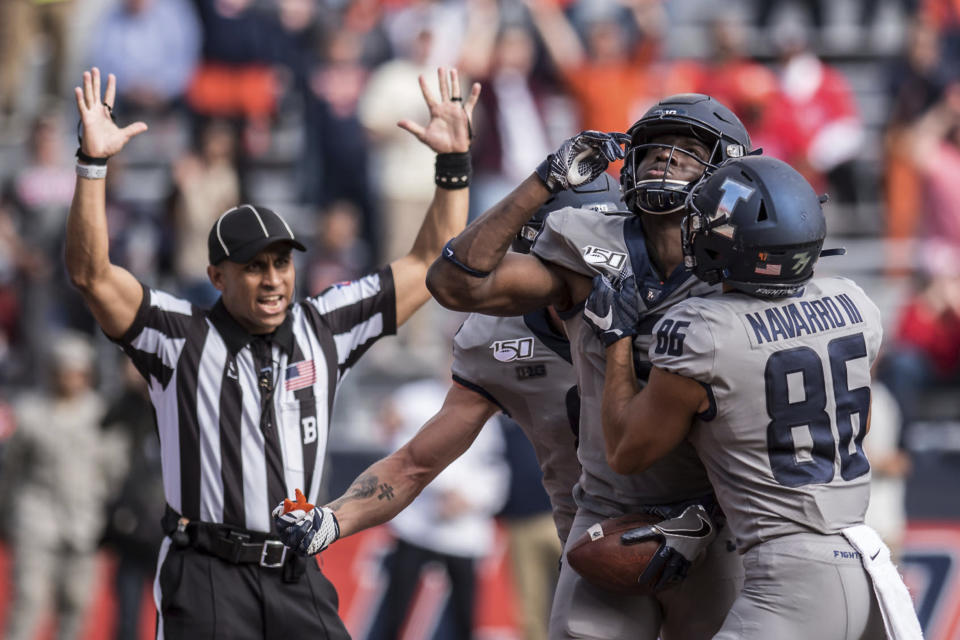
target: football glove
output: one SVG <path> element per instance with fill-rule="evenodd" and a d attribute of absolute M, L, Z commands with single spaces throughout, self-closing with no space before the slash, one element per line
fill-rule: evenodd
<path fill-rule="evenodd" d="M 687 507 L 680 516 L 663 521 L 657 524 L 638 528 L 622 534 L 621 542 L 626 545 L 633 544 L 648 540 L 660 540 L 661 545 L 639 578 L 639 583 L 648 585 L 656 591 L 678 584 L 684 579 L 691 564 L 701 555 L 716 536 L 716 530 L 708 514 L 702 505 L 697 504 Z"/>
<path fill-rule="evenodd" d="M 333 511 L 326 507 L 316 507 L 308 502 L 300 490 L 296 489 L 296 502 L 286 499 L 272 511 L 279 538 L 288 547 L 303 556 L 312 556 L 322 551 L 339 538 L 340 533 L 339 526 Z"/>
<path fill-rule="evenodd" d="M 595 179 L 606 169 L 609 163 L 624 157 L 623 144 L 629 142 L 630 137 L 622 133 L 607 133 L 591 130 L 586 130 L 564 141 L 556 152 L 551 154 L 537 167 L 536 172 L 538 176 L 552 193 L 579 186 Z"/>
<path fill-rule="evenodd" d="M 611 281 L 609 277 L 603 274 L 595 276 L 593 280 L 593 289 L 586 300 L 583 313 L 584 319 L 604 345 L 606 347 L 621 339 L 636 335 L 639 318 L 638 297 L 635 277 L 632 273 L 624 271 Z"/>

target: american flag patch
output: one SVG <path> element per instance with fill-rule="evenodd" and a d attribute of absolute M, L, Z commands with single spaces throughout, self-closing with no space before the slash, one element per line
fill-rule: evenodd
<path fill-rule="evenodd" d="M 313 360 L 306 360 L 292 364 L 286 368 L 284 388 L 288 391 L 295 391 L 313 385 L 316 381 L 316 372 Z"/>
<path fill-rule="evenodd" d="M 777 276 L 781 274 L 781 269 L 782 265 L 776 264 L 758 263 L 755 269 L 755 274 L 770 275 Z"/>

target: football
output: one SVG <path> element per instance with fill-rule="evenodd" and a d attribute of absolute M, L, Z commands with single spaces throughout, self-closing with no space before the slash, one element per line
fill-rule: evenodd
<path fill-rule="evenodd" d="M 592 526 L 570 547 L 566 554 L 569 565 L 591 584 L 607 591 L 648 595 L 653 593 L 653 588 L 638 583 L 638 578 L 660 546 L 660 541 L 651 540 L 625 546 L 621 541 L 621 534 L 636 528 L 661 522 L 662 518 L 646 514 L 628 514 L 623 516 L 604 520 Z M 657 576 L 650 582 L 655 584 Z"/>

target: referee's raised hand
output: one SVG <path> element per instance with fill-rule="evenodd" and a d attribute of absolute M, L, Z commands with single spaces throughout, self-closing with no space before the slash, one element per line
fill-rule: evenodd
<path fill-rule="evenodd" d="M 89 71 L 83 71 L 83 87 L 75 87 L 74 91 L 81 122 L 81 138 L 80 145 L 83 153 L 92 158 L 107 158 L 120 151 L 131 138 L 147 130 L 147 125 L 143 122 L 136 122 L 122 128 L 113 121 L 112 111 L 116 96 L 116 77 L 112 74 L 108 74 L 106 90 L 101 96 L 101 78 L 99 69 L 94 67 Z"/>
<path fill-rule="evenodd" d="M 474 83 L 466 100 L 462 97 L 457 70 L 440 67 L 438 71 L 440 98 L 436 98 L 423 75 L 419 76 L 419 83 L 427 106 L 430 112 L 430 120 L 425 127 L 410 120 L 400 120 L 398 126 L 410 132 L 436 153 L 461 153 L 469 151 L 472 134 L 471 117 L 479 96 L 481 88 L 479 83 Z"/>

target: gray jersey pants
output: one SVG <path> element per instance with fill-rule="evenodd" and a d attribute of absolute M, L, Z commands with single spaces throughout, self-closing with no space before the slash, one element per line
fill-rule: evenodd
<path fill-rule="evenodd" d="M 701 559 L 690 568 L 687 578 L 680 585 L 660 592 L 657 596 L 637 596 L 616 594 L 593 587 L 584 580 L 564 561 L 562 566 L 551 613 L 549 635 L 550 640 L 585 638 L 597 640 L 658 640 L 704 640 L 714 637 L 743 585 L 744 574 L 740 556 L 736 553 L 729 530 L 724 527 Z M 606 518 L 580 506 L 568 539 L 568 547 L 580 537 L 588 527 Z"/>
<path fill-rule="evenodd" d="M 810 640 L 866 640 L 886 637 L 878 602 L 874 594 L 871 581 L 857 553 L 843 536 L 804 533 L 780 537 L 754 546 L 743 556 L 746 575 L 743 590 L 736 601 L 716 638 L 720 640 Z"/>

